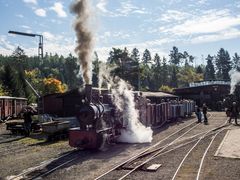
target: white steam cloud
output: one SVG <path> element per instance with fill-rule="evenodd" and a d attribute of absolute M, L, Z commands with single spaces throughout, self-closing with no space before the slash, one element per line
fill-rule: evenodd
<path fill-rule="evenodd" d="M 233 68 L 230 72 L 229 70 L 230 79 L 231 77 L 231 82 L 230 86 L 231 86 L 230 94 L 233 94 L 236 88 L 236 86 L 239 82 L 240 84 L 240 72 L 234 69 Z"/>
<path fill-rule="evenodd" d="M 152 141 L 152 136 L 153 130 L 149 127 L 145 127 L 139 120 L 139 115 L 138 111 L 135 107 L 134 95 L 133 93 L 130 85 L 118 77 L 112 77 L 110 73 L 112 69 L 107 67 L 104 63 L 100 66 L 99 81 L 99 86 L 102 87 L 102 83 L 105 82 L 109 85 L 112 91 L 114 102 L 118 110 L 123 113 L 123 122 L 126 126 L 127 128 L 122 130 L 121 135 L 118 140 L 119 142 L 138 143 L 148 143 Z"/>

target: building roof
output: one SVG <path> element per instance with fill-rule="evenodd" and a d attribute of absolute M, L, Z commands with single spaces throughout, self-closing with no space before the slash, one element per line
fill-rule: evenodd
<path fill-rule="evenodd" d="M 230 81 L 199 81 L 201 82 L 197 82 L 189 83 L 189 87 L 197 87 L 201 86 L 214 85 L 230 85 Z"/>
<path fill-rule="evenodd" d="M 172 94 L 161 92 L 142 92 L 143 96 L 150 97 L 168 97 L 177 98 L 178 96 Z"/>
<path fill-rule="evenodd" d="M 6 96 L 0 96 L 0 99 L 14 99 L 23 100 L 27 100 L 27 98 L 20 97 L 16 97 Z"/>

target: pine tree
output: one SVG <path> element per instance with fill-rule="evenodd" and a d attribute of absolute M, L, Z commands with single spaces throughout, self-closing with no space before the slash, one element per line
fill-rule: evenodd
<path fill-rule="evenodd" d="M 176 66 L 172 66 L 171 83 L 170 81 L 170 83 L 171 87 L 175 87 L 174 88 L 178 87 L 178 82 L 177 75 L 178 71 L 177 73 L 177 67 Z"/>
<path fill-rule="evenodd" d="M 200 64 L 196 69 L 196 73 L 199 74 L 203 74 L 203 68 Z"/>
<path fill-rule="evenodd" d="M 64 69 L 64 75 L 66 82 L 65 82 L 70 90 L 78 87 L 83 83 L 83 79 L 82 81 L 81 76 L 78 76 L 80 69 L 80 67 L 77 62 L 77 58 L 73 56 L 71 55 L 73 54 L 69 54 L 65 61 L 63 65 Z M 46 77 L 48 77 L 47 75 Z"/>
<path fill-rule="evenodd" d="M 237 69 L 235 70 L 240 71 L 240 57 L 236 52 L 233 57 L 233 69 Z"/>
<path fill-rule="evenodd" d="M 145 64 L 147 64 L 151 63 L 151 54 L 149 50 L 148 49 L 144 49 L 146 50 L 143 52 L 142 62 Z"/>
<path fill-rule="evenodd" d="M 204 76 L 204 80 L 215 80 L 215 71 L 213 63 L 213 56 L 209 55 L 208 56 L 206 59 L 207 60 L 207 64 L 205 68 Z"/>
<path fill-rule="evenodd" d="M 229 74 L 228 74 L 231 69 L 231 61 L 230 56 L 228 52 L 229 51 L 227 51 L 222 48 L 218 51 L 217 57 L 216 55 L 216 60 L 217 78 L 220 80 L 230 80 Z"/>
<path fill-rule="evenodd" d="M 170 63 L 171 63 L 177 66 L 178 65 L 180 64 L 182 58 L 184 58 L 184 55 L 178 51 L 178 48 L 174 46 L 173 49 L 174 50 L 171 50 L 169 55 L 170 57 Z M 187 55 L 189 54 L 185 54 L 185 56 Z"/>
<path fill-rule="evenodd" d="M 140 57 L 139 50 L 137 48 L 133 48 L 133 49 L 130 56 L 132 58 L 130 59 L 134 59 L 132 60 L 138 62 L 140 61 Z"/>
<path fill-rule="evenodd" d="M 13 96 L 15 88 L 15 84 L 16 80 L 15 82 L 16 75 L 15 77 L 15 72 L 11 66 L 12 65 L 5 65 L 4 68 L 4 70 L 2 74 L 1 79 L 3 83 L 3 86 L 7 88 L 6 89 L 9 93 L 9 95 Z"/>
<path fill-rule="evenodd" d="M 162 69 L 161 67 L 162 71 L 161 72 L 162 83 L 163 85 L 167 85 L 168 81 L 168 69 L 169 69 L 167 65 L 167 61 L 165 57 L 163 57 Z"/>
<path fill-rule="evenodd" d="M 153 60 L 156 66 L 159 67 L 161 66 L 161 59 L 159 55 L 158 54 L 157 52 L 154 57 L 154 60 Z"/>
<path fill-rule="evenodd" d="M 153 60 L 154 62 L 153 66 L 151 68 L 151 89 L 155 91 L 158 90 L 160 89 L 158 88 L 160 88 L 162 84 L 161 71 L 162 67 L 161 69 L 161 60 L 160 56 L 156 53 Z"/>
<path fill-rule="evenodd" d="M 112 49 L 109 53 L 109 59 L 108 57 L 107 62 L 111 64 L 115 64 L 119 66 L 121 65 L 121 61 L 123 57 L 123 53 L 124 53 L 122 49 L 116 48 L 112 48 Z"/>

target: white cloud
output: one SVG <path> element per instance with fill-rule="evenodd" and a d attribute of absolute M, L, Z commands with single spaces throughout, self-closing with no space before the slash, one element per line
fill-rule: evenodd
<path fill-rule="evenodd" d="M 28 33 L 33 33 L 33 31 L 29 29 L 25 32 Z"/>
<path fill-rule="evenodd" d="M 146 14 L 148 13 L 145 8 L 140 8 L 134 5 L 133 5 L 131 1 L 128 0 L 120 3 L 121 4 L 121 8 L 117 9 L 115 14 L 113 15 L 117 17 L 118 16 L 128 16 L 130 14 Z"/>
<path fill-rule="evenodd" d="M 133 11 L 132 13 L 139 14 L 147 14 L 146 10 L 143 8 L 142 9 L 138 9 Z"/>
<path fill-rule="evenodd" d="M 201 4 L 207 4 L 207 1 L 209 0 L 199 0 L 198 3 Z"/>
<path fill-rule="evenodd" d="M 120 13 L 124 16 L 126 16 L 133 11 L 139 9 L 137 7 L 133 5 L 130 1 L 126 1 L 128 2 L 121 2 L 121 9 L 118 10 L 119 14 Z"/>
<path fill-rule="evenodd" d="M 45 10 L 40 8 L 41 9 L 37 9 L 34 11 L 37 16 L 44 17 L 46 16 L 46 11 Z"/>
<path fill-rule="evenodd" d="M 165 22 L 179 21 L 187 19 L 191 17 L 193 15 L 188 13 L 175 10 L 167 10 L 165 14 L 162 14 L 160 18 L 156 20 L 159 21 L 167 21 Z"/>
<path fill-rule="evenodd" d="M 22 18 L 25 17 L 21 14 L 17 14 L 16 17 Z"/>
<path fill-rule="evenodd" d="M 45 38 L 47 42 L 55 42 L 58 43 L 56 42 L 60 40 L 64 37 L 61 35 L 55 35 L 49 32 L 46 31 L 42 33 L 44 40 Z"/>
<path fill-rule="evenodd" d="M 60 17 L 67 17 L 67 13 L 63 10 L 63 6 L 60 2 L 56 2 L 55 4 L 54 2 L 54 6 L 50 7 L 50 9 L 56 12 L 59 18 Z"/>
<path fill-rule="evenodd" d="M 96 6 L 98 9 L 104 13 L 107 13 L 108 11 L 106 8 L 107 4 L 107 0 L 100 0 L 100 1 Z"/>
<path fill-rule="evenodd" d="M 37 0 L 23 0 L 23 2 L 27 3 L 31 3 L 37 5 Z"/>
<path fill-rule="evenodd" d="M 115 17 L 127 16 L 131 14 L 146 14 L 148 13 L 145 8 L 141 8 L 134 5 L 132 3 L 130 0 L 121 1 L 120 3 L 120 7 L 115 10 L 116 11 L 111 11 L 107 9 L 108 1 L 109 0 L 100 0 L 100 2 L 96 5 L 98 9 L 106 15 L 106 16 Z"/>
<path fill-rule="evenodd" d="M 77 56 L 74 51 L 75 47 L 75 46 L 74 42 L 66 44 L 50 42 L 44 44 L 44 55 L 47 51 L 47 53 L 51 53 L 53 54 L 58 53 L 56 54 L 62 55 L 66 57 L 70 54 L 68 53 L 74 54 L 72 55 Z M 11 55 L 17 46 L 18 45 L 12 46 L 14 45 L 10 45 L 7 47 L 2 45 L 1 40 L 0 39 L 0 54 L 7 55 Z M 35 46 L 37 47 L 29 47 L 22 45 L 21 44 L 21 48 L 23 48 L 27 56 L 37 56 L 38 54 L 38 45 Z"/>
<path fill-rule="evenodd" d="M 28 26 L 26 25 L 21 25 L 22 28 L 27 29 L 32 29 Z"/>
<path fill-rule="evenodd" d="M 236 2 L 236 7 L 240 8 L 240 2 Z"/>
<path fill-rule="evenodd" d="M 13 51 L 15 47 L 8 41 L 7 42 L 6 36 L 1 35 L 0 38 L 0 47 L 1 49 L 5 49 L 5 52 L 10 51 L 12 52 Z"/>
<path fill-rule="evenodd" d="M 76 56 L 74 51 L 75 47 L 74 43 L 68 44 L 57 43 L 51 42 L 49 42 L 44 44 L 44 55 L 47 51 L 47 53 L 51 53 L 53 54 L 57 53 L 58 55 L 62 55 L 66 57 L 67 55 L 68 57 L 69 53 L 74 54 L 72 55 Z M 37 55 L 37 46 L 35 49 L 31 48 L 27 48 L 25 51 L 27 55 Z"/>
<path fill-rule="evenodd" d="M 180 35 L 189 35 L 193 34 L 210 33 L 214 33 L 229 29 L 230 28 L 240 25 L 240 16 L 234 16 L 229 13 L 229 10 L 221 10 L 219 11 L 215 10 L 211 10 L 206 12 L 202 15 L 200 16 L 195 16 L 191 19 L 187 20 L 183 23 L 175 26 L 164 31 L 175 33 L 173 34 Z"/>
<path fill-rule="evenodd" d="M 232 28 L 233 29 L 231 29 L 224 31 L 214 34 L 198 36 L 192 39 L 191 41 L 194 45 L 195 44 L 210 42 L 214 42 L 224 40 L 238 38 L 240 38 L 240 30 Z"/>

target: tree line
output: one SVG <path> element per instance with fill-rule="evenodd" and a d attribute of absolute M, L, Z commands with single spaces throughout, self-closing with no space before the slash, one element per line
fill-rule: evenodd
<path fill-rule="evenodd" d="M 226 49 L 221 48 L 216 55 L 208 55 L 206 59 L 206 66 L 202 64 L 197 66 L 194 64 L 195 58 L 186 51 L 180 52 L 178 48 L 174 46 L 169 53 L 169 57 L 162 57 L 157 53 L 153 54 L 147 49 L 143 52 L 142 56 L 137 48 L 133 48 L 130 52 L 127 48 L 112 48 L 106 61 L 101 61 L 98 56 L 97 52 L 94 52 L 93 63 L 93 86 L 98 86 L 98 77 L 99 69 L 102 63 L 115 67 L 112 73 L 113 76 L 118 76 L 131 84 L 135 90 L 148 91 L 162 91 L 171 92 L 172 88 L 186 87 L 190 82 L 208 80 L 230 80 L 229 73 L 228 73 L 232 68 L 240 70 L 240 57 L 236 52 L 232 58 Z M 18 46 L 12 55 L 6 56 L 0 55 L 0 95 L 5 95 L 27 97 L 31 103 L 37 100 L 33 93 L 33 92 L 26 83 L 25 78 L 29 81 L 41 95 L 58 92 L 62 92 L 76 88 L 83 84 L 83 81 L 81 77 L 80 67 L 77 58 L 70 54 L 66 57 L 56 54 L 46 53 L 42 60 L 35 56 L 26 56 L 23 49 Z"/>

